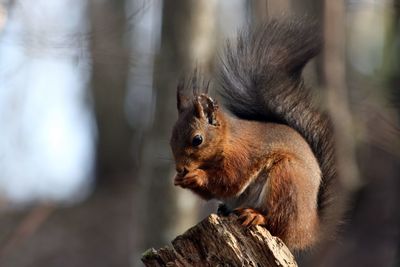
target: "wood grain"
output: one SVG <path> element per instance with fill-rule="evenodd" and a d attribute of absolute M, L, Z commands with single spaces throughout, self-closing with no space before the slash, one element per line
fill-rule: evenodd
<path fill-rule="evenodd" d="M 195 226 L 176 238 L 172 242 L 172 247 L 165 247 L 158 250 L 150 249 L 143 254 L 142 260 L 145 266 L 157 267 L 162 266 L 238 266 L 269 266 L 273 267 L 278 266 L 282 267 L 297 266 L 294 258 L 290 251 L 279 238 L 272 236 L 263 226 L 253 226 L 249 228 L 245 228 L 238 224 L 235 216 L 221 217 L 215 214 L 211 215 Z"/>

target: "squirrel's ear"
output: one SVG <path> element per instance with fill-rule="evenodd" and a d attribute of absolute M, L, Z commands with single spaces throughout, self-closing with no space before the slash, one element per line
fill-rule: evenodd
<path fill-rule="evenodd" d="M 217 126 L 220 124 L 217 120 L 216 111 L 217 113 L 218 106 L 217 104 L 212 98 L 205 94 L 201 94 L 200 96 L 197 96 L 194 102 L 195 112 L 197 117 L 201 119 L 203 118 L 207 119 L 208 123 L 212 125 Z"/>
<path fill-rule="evenodd" d="M 182 84 L 178 84 L 177 89 L 177 108 L 179 113 L 181 113 L 183 110 L 189 106 L 190 99 L 186 96 L 185 96 L 183 92 L 184 90 L 184 85 Z"/>

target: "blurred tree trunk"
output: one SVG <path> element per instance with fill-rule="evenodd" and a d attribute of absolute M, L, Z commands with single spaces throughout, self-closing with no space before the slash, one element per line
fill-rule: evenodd
<path fill-rule="evenodd" d="M 178 229 L 182 222 L 190 225 L 196 221 L 198 213 L 195 197 L 189 191 L 174 188 L 172 178 L 174 174 L 173 161 L 168 141 L 174 123 L 177 117 L 176 106 L 176 86 L 182 75 L 190 73 L 196 63 L 204 69 L 209 69 L 212 57 L 213 23 L 214 11 L 216 2 L 177 0 L 179 1 L 166 0 L 163 5 L 161 46 L 155 68 L 154 81 L 156 93 L 155 116 L 152 128 L 145 134 L 145 138 L 142 148 L 142 154 L 138 176 L 140 191 L 136 193 L 136 203 L 139 207 L 137 219 L 140 225 L 135 234 L 135 238 L 138 242 L 135 250 L 140 253 L 152 246 L 158 247 L 167 243 L 177 232 L 186 229 Z M 133 256 L 139 265 L 140 254 Z M 181 211 L 186 205 L 186 211 Z"/>
<path fill-rule="evenodd" d="M 294 13 L 300 16 L 308 16 L 312 17 L 319 18 L 323 16 L 323 9 L 324 1 L 316 0 L 291 0 L 291 7 Z"/>
<path fill-rule="evenodd" d="M 400 144 L 400 77 L 400 65 L 399 61 L 400 53 L 400 0 L 394 0 L 392 4 L 393 6 L 393 16 L 390 21 L 389 30 L 386 37 L 386 42 L 384 60 L 384 75 L 391 92 L 393 96 L 392 100 L 397 111 L 397 117 L 394 123 L 396 126 L 397 136 L 393 141 L 398 144 Z M 397 204 L 397 239 L 396 266 L 400 266 L 400 211 Z M 397 177 L 394 179 L 400 180 L 400 149 L 398 145 L 393 149 L 397 150 L 397 164 L 396 169 Z M 399 183 L 396 190 L 397 196 L 396 203 L 400 203 L 400 183 Z"/>
<path fill-rule="evenodd" d="M 249 11 L 249 17 L 253 24 L 258 24 L 266 21 L 267 18 L 279 18 L 289 14 L 290 8 L 290 0 L 281 0 L 277 1 L 273 0 L 252 0 L 247 2 L 248 7 Z"/>
<path fill-rule="evenodd" d="M 267 2 L 268 16 L 271 17 L 279 17 L 286 16 L 289 14 L 290 8 L 290 0 L 281 0 L 277 1 L 273 0 L 268 0 Z"/>
<path fill-rule="evenodd" d="M 129 127 L 124 109 L 127 85 L 127 79 L 129 68 L 129 51 L 128 44 L 125 39 L 126 29 L 125 1 L 100 1 L 90 0 L 92 40 L 91 46 L 92 58 L 92 80 L 91 84 L 98 130 L 97 163 L 97 170 L 100 177 L 110 174 L 117 174 L 131 171 L 133 163 L 131 142 L 132 132 Z"/>
<path fill-rule="evenodd" d="M 338 174 L 345 189 L 350 192 L 358 188 L 360 184 L 355 156 L 355 142 L 352 115 L 350 109 L 349 91 L 347 85 L 346 68 L 347 68 L 345 56 L 346 50 L 345 3 L 343 0 L 333 1 L 326 0 L 324 12 L 324 49 L 323 53 L 324 67 L 324 85 L 326 86 L 328 95 L 328 109 L 334 125 L 336 142 L 336 153 Z"/>
<path fill-rule="evenodd" d="M 261 23 L 265 22 L 268 17 L 269 13 L 269 7 L 268 2 L 270 1 L 265 0 L 259 1 L 261 0 L 251 0 L 247 2 L 247 7 L 249 11 L 249 18 L 250 18 L 253 25 L 261 24 Z"/>
<path fill-rule="evenodd" d="M 400 65 L 399 60 L 400 54 L 400 0 L 393 0 L 392 7 L 393 14 L 391 18 L 388 18 L 389 22 L 389 30 L 387 31 L 385 47 L 384 62 L 383 61 L 384 72 L 383 74 L 388 85 L 393 93 L 395 104 L 400 113 Z"/>
<path fill-rule="evenodd" d="M 97 266 L 127 266 L 131 264 L 133 217 L 134 209 L 132 200 L 134 193 L 134 155 L 132 145 L 132 137 L 134 132 L 128 124 L 125 112 L 125 102 L 129 71 L 131 63 L 131 51 L 126 37 L 128 27 L 125 9 L 126 1 L 122 0 L 117 1 L 109 0 L 102 1 L 90 0 L 91 38 L 92 73 L 91 86 L 98 132 L 97 155 L 97 184 L 93 196 L 81 207 L 77 207 L 76 217 L 79 217 L 81 210 L 86 210 L 86 221 L 93 227 L 94 231 L 87 231 L 77 223 L 77 231 L 83 232 L 81 241 L 87 244 L 88 255 L 82 258 L 82 266 L 93 265 L 89 262 L 97 262 Z M 99 259 L 90 258 L 95 256 Z"/>

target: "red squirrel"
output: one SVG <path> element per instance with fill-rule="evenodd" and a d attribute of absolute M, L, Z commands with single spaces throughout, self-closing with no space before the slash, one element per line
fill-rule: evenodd
<path fill-rule="evenodd" d="M 273 20 L 263 25 L 251 30 L 241 32 L 235 44 L 228 42 L 224 53 L 217 66 L 219 70 L 217 89 L 223 103 L 223 108 L 208 95 L 208 87 L 195 72 L 189 83 L 179 83 L 177 91 L 178 120 L 174 126 L 170 142 L 176 165 L 175 185 L 189 189 L 204 199 L 218 199 L 225 203 L 219 211 L 224 214 L 235 213 L 243 226 L 264 225 L 272 234 L 281 238 L 291 250 L 303 250 L 312 246 L 321 239 L 331 203 L 330 198 L 336 176 L 332 125 L 328 115 L 313 104 L 313 100 L 302 79 L 302 71 L 306 63 L 320 52 L 321 46 L 321 37 L 316 25 L 309 25 L 299 20 L 281 21 Z M 188 89 L 192 89 L 192 93 L 188 95 Z"/>

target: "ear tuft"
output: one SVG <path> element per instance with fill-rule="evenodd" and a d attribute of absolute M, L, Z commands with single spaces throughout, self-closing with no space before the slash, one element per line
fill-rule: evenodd
<path fill-rule="evenodd" d="M 180 113 L 186 108 L 189 106 L 190 99 L 184 93 L 185 86 L 184 81 L 182 81 L 178 84 L 177 89 L 177 108 L 179 113 Z"/>
<path fill-rule="evenodd" d="M 205 94 L 201 94 L 198 98 L 201 104 L 204 116 L 207 118 L 209 124 L 216 126 L 220 125 L 217 119 L 216 113 L 218 109 L 219 108 L 217 103 L 209 96 Z"/>

